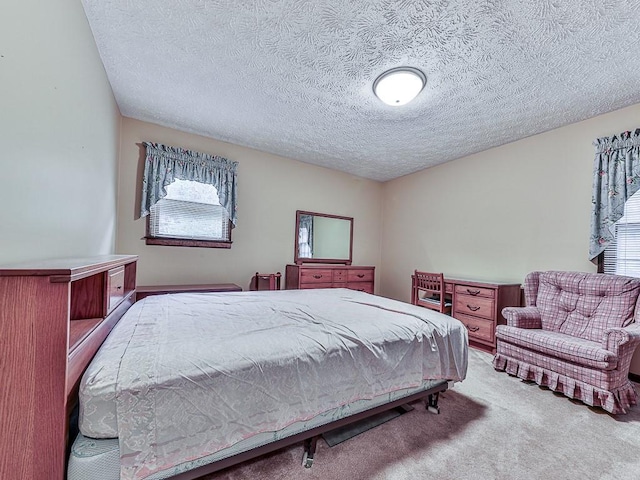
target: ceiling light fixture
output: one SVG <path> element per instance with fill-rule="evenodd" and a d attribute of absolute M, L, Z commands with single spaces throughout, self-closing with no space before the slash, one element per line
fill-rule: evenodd
<path fill-rule="evenodd" d="M 426 84 L 426 77 L 423 72 L 416 68 L 410 67 L 398 67 L 388 70 L 377 77 L 373 84 L 373 91 L 378 98 L 385 103 L 392 106 L 399 106 L 407 104 L 419 94 Z"/>

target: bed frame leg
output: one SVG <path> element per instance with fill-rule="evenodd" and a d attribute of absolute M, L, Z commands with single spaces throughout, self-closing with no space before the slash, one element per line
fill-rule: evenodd
<path fill-rule="evenodd" d="M 305 440 L 304 443 L 304 453 L 303 457 L 302 464 L 305 468 L 311 468 L 313 462 L 319 436 L 315 436 Z"/>
<path fill-rule="evenodd" d="M 439 393 L 441 392 L 435 392 L 437 393 L 429 394 L 427 400 L 425 401 L 426 405 L 428 411 L 435 414 L 439 414 L 440 413 L 440 409 L 438 405 Z"/>

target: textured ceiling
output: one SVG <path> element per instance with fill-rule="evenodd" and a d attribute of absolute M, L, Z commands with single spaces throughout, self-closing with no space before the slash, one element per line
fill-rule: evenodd
<path fill-rule="evenodd" d="M 123 115 L 382 181 L 629 105 L 640 102 L 640 0 L 317 0 L 83 0 L 84 7 L 112 88 Z M 427 76 L 427 86 L 413 102 L 403 107 L 386 106 L 373 95 L 372 82 L 384 70 L 405 65 L 420 68 Z"/>

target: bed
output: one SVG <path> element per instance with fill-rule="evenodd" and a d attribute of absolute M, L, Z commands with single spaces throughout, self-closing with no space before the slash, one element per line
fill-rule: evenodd
<path fill-rule="evenodd" d="M 68 480 L 194 478 L 301 439 L 308 439 L 331 426 L 420 397 L 437 398 L 437 393 L 466 377 L 468 332 L 462 323 L 446 315 L 385 298 L 346 289 L 323 289 L 221 293 L 188 293 L 147 297 L 133 305 L 112 331 L 85 372 L 80 385 L 79 432 L 72 447 L 68 467 Z"/>

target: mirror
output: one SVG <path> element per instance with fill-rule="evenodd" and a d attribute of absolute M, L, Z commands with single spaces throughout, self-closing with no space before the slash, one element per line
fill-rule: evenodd
<path fill-rule="evenodd" d="M 307 263 L 334 263 L 350 265 L 352 261 L 353 218 L 305 211 L 296 211 L 296 231 L 294 262 L 298 264 Z"/>

